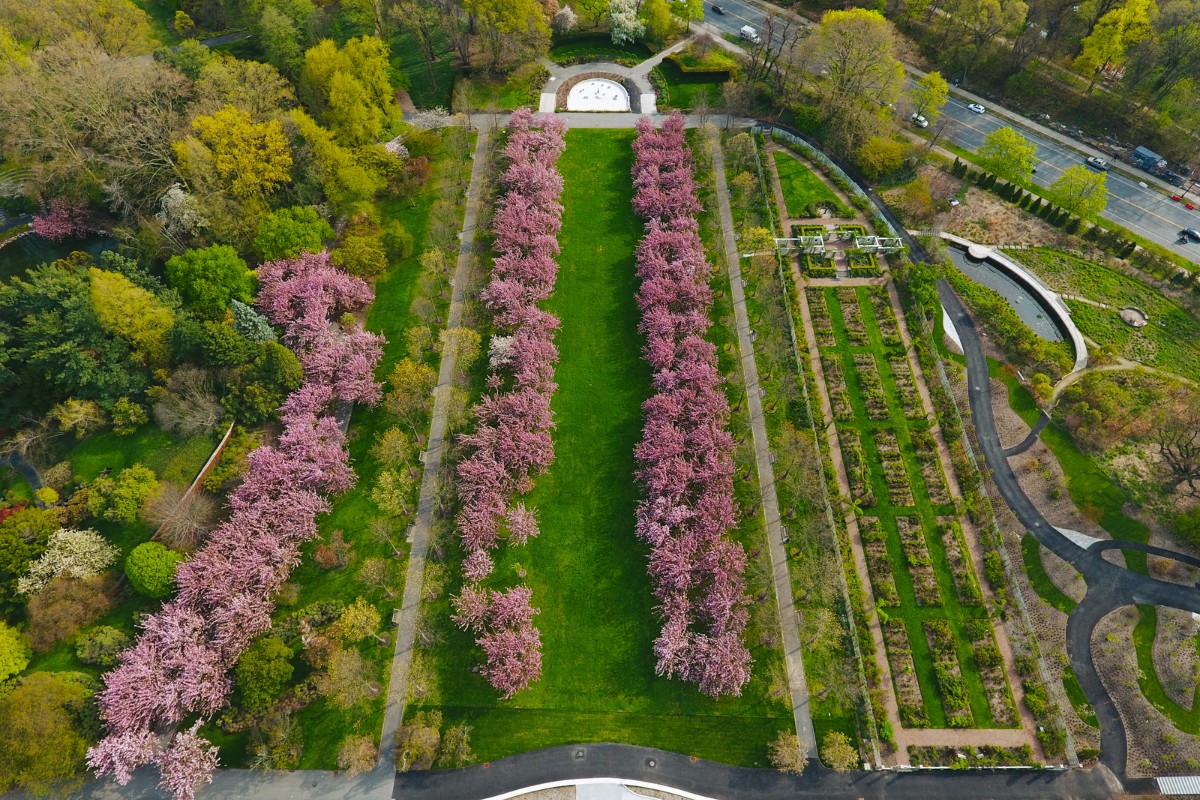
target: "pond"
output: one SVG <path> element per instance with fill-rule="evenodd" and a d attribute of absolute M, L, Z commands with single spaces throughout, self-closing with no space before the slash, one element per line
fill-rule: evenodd
<path fill-rule="evenodd" d="M 35 234 L 31 233 L 0 247 L 0 281 L 6 281 L 13 276 L 22 275 L 31 268 L 63 258 L 76 251 L 86 252 L 95 257 L 107 250 L 116 250 L 117 242 L 111 237 L 97 234 L 56 243 L 45 239 Z"/>
<path fill-rule="evenodd" d="M 995 291 L 1006 299 L 1024 323 L 1042 338 L 1048 341 L 1066 341 L 1066 337 L 1059 327 L 1053 315 L 1042 305 L 1042 300 L 991 262 L 974 259 L 960 248 L 952 246 L 948 248 L 951 259 L 957 268 L 974 281 Z"/>

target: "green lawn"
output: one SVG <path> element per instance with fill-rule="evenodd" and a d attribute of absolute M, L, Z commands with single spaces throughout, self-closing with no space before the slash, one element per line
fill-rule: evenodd
<path fill-rule="evenodd" d="M 1103 345 L 1112 345 L 1122 356 L 1195 380 L 1200 380 L 1200 321 L 1156 289 L 1122 273 L 1050 248 L 1032 248 L 1008 253 L 1014 258 L 1032 269 L 1057 291 L 1070 293 L 1112 306 L 1114 311 L 1068 300 L 1072 316 L 1084 334 Z M 1137 331 L 1122 323 L 1115 309 L 1127 305 L 1138 306 L 1150 316 L 1150 323 Z"/>
<path fill-rule="evenodd" d="M 1067 665 L 1063 673 L 1063 684 L 1067 697 L 1080 718 L 1084 723 L 1094 728 L 1098 728 L 1098 721 L 1093 708 L 1088 701 L 1085 694 L 1074 673 L 1072 667 Z"/>
<path fill-rule="evenodd" d="M 179 43 L 182 39 L 175 31 L 173 25 L 175 13 L 173 4 L 165 0 L 134 0 L 134 4 L 148 14 L 151 31 L 151 38 L 155 46 L 171 46 Z"/>
<path fill-rule="evenodd" d="M 436 61 L 427 64 L 413 35 L 401 30 L 392 39 L 391 54 L 392 78 L 394 86 L 406 85 L 414 103 L 418 108 L 451 107 L 451 99 L 455 81 L 458 75 L 457 55 L 444 36 L 436 36 L 434 49 Z"/>
<path fill-rule="evenodd" d="M 820 177 L 797 159 L 789 154 L 776 152 L 774 157 L 787 208 L 788 216 L 795 218 L 817 215 L 816 206 L 820 204 L 830 209 L 836 216 L 849 218 L 852 214 Z"/>
<path fill-rule="evenodd" d="M 1187 709 L 1174 701 L 1166 692 L 1155 671 L 1153 655 L 1153 645 L 1157 628 L 1157 619 L 1156 608 L 1150 605 L 1139 605 L 1140 618 L 1133 631 L 1133 639 L 1137 656 L 1139 685 L 1147 700 L 1171 720 L 1174 725 L 1184 732 L 1195 735 L 1200 733 L 1200 687 L 1195 693 L 1191 709 Z"/>
<path fill-rule="evenodd" d="M 540 516 L 541 536 L 523 548 L 504 551 L 497 560 L 496 584 L 514 584 L 520 568 L 541 612 L 535 619 L 543 640 L 543 678 L 508 702 L 501 699 L 472 668 L 480 657 L 471 637 L 448 625 L 446 597 L 428 605 L 427 612 L 441 623 L 444 643 L 434 654 L 438 690 L 425 703 L 441 708 L 447 724 L 466 719 L 474 728 L 472 743 L 481 761 L 531 749 L 574 742 L 617 741 L 671 749 L 738 764 L 765 764 L 766 743 L 782 728 L 791 726 L 789 708 L 767 699 L 761 668 L 741 698 L 708 699 L 688 684 L 655 676 L 652 644 L 659 631 L 646 571 L 647 548 L 634 536 L 635 482 L 633 449 L 641 436 L 641 404 L 650 392 L 649 373 L 641 358 L 633 255 L 642 227 L 631 209 L 632 131 L 579 130 L 568 133 L 568 148 L 559 165 L 565 180 L 560 269 L 555 295 L 546 305 L 563 321 L 556 342 L 560 352 L 554 399 L 556 461 L 527 499 Z M 770 659 L 760 648 L 751 648 L 757 658 Z"/>
<path fill-rule="evenodd" d="M 711 108 L 720 102 L 721 85 L 730 78 L 728 71 L 712 72 L 684 72 L 674 60 L 666 59 L 655 69 L 662 75 L 667 87 L 669 108 L 691 109 L 703 95 Z"/>
<path fill-rule="evenodd" d="M 938 518 L 954 516 L 953 506 L 932 504 L 924 482 L 912 440 L 913 421 L 900 396 L 889 364 L 879 323 L 866 288 L 856 289 L 856 303 L 867 332 L 868 346 L 851 345 L 842 304 L 835 288 L 809 290 L 824 292 L 837 342 L 836 347 L 821 349 L 837 356 L 841 362 L 846 385 L 855 414 L 853 420 L 838 423 L 858 430 L 871 477 L 876 504 L 863 510 L 863 515 L 878 517 L 886 534 L 887 549 L 900 604 L 886 608 L 887 616 L 904 621 L 930 728 L 947 727 L 947 714 L 942 702 L 924 629 L 925 620 L 947 619 L 956 638 L 956 652 L 976 728 L 997 727 L 987 699 L 982 673 L 978 667 L 967 630 L 968 621 L 987 619 L 986 607 L 961 604 L 947 553 L 936 531 Z M 913 576 L 908 567 L 896 521 L 897 516 L 920 517 L 942 604 L 919 606 Z M 913 506 L 895 506 L 890 500 L 875 433 L 884 429 L 895 432 L 912 489 Z M 889 411 L 888 420 L 870 420 L 860 379 L 852 357 L 855 352 L 874 352 Z"/>

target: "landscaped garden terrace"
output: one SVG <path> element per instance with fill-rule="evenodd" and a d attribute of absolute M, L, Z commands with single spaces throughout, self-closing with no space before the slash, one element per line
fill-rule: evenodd
<path fill-rule="evenodd" d="M 862 543 L 883 632 L 902 724 L 906 727 L 1012 727 L 1019 724 L 1014 701 L 964 533 L 946 483 L 936 445 L 903 348 L 887 291 L 875 287 L 807 289 L 807 297 L 841 450 L 859 520 Z"/>

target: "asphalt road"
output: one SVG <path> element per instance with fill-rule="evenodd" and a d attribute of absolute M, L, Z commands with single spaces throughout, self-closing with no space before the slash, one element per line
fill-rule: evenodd
<path fill-rule="evenodd" d="M 1103 767 L 1086 770 L 1025 770 L 914 772 L 834 772 L 812 763 L 803 775 L 784 774 L 774 770 L 732 767 L 669 752 L 628 745 L 592 744 L 549 748 L 520 754 L 490 764 L 450 770 L 397 774 L 393 796 L 403 800 L 478 800 L 541 784 L 592 778 L 644 781 L 672 787 L 706 797 L 728 800 L 784 800 L 788 798 L 808 797 L 835 800 L 924 800 L 956 797 L 977 800 L 1057 800 L 1110 797 L 1121 792 L 1119 785 Z"/>
<path fill-rule="evenodd" d="M 1200 263 L 1200 243 L 1177 244 L 1178 232 L 1184 227 L 1200 230 L 1200 199 L 1193 198 L 1199 208 L 1189 211 L 1153 185 L 1140 186 L 1140 180 L 1111 170 L 1108 175 L 1109 203 L 1102 216 L 1127 228 L 1133 232 L 1194 262 Z M 943 113 L 954 120 L 954 125 L 942 138 L 969 151 L 977 150 L 989 133 L 1001 127 L 1014 126 L 1037 147 L 1038 172 L 1032 178 L 1039 186 L 1048 186 L 1060 177 L 1067 167 L 1084 163 L 1084 151 L 1073 149 L 1034 130 L 1029 120 L 1006 109 L 1004 119 L 989 113 L 979 115 L 967 109 L 968 100 L 952 96 Z M 711 1 L 705 4 L 705 21 L 722 31 L 736 35 L 744 24 L 762 32 L 764 13 L 758 6 L 745 0 L 721 0 L 720 4 L 726 11 L 724 15 L 713 12 Z M 1137 176 L 1135 168 L 1121 164 L 1121 168 Z M 911 75 L 906 81 L 907 87 L 912 85 Z"/>

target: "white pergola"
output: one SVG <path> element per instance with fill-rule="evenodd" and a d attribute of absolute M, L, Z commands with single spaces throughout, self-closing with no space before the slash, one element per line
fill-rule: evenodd
<path fill-rule="evenodd" d="M 903 240 L 899 238 L 872 236 L 855 236 L 855 246 L 869 252 L 895 252 L 903 249 L 904 245 Z"/>
<path fill-rule="evenodd" d="M 803 236 L 791 238 L 775 238 L 776 246 L 787 251 L 798 249 L 809 254 L 817 254 L 826 252 L 825 241 L 825 237 L 821 235 L 815 235 L 811 236 Z"/>

